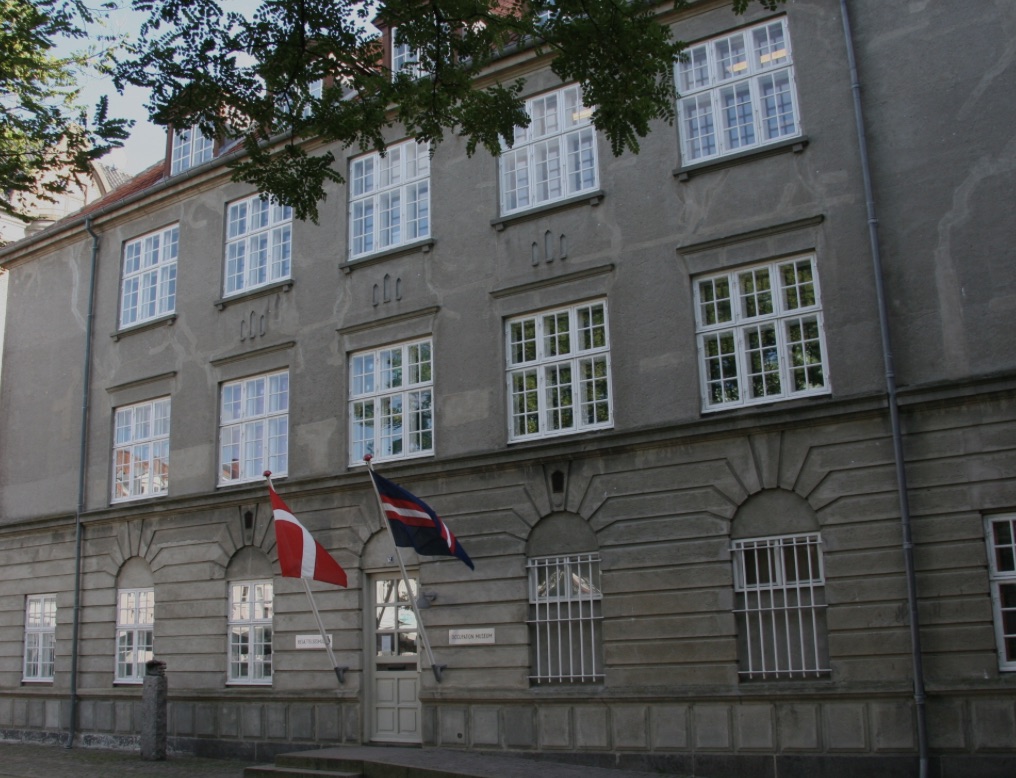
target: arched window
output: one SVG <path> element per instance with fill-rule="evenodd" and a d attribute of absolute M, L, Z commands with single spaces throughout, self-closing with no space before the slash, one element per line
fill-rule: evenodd
<path fill-rule="evenodd" d="M 561 513 L 546 517 L 534 528 L 527 546 L 527 562 L 531 659 L 531 682 L 536 684 L 557 683 L 598 682 L 603 680 L 602 627 L 602 597 L 599 552 L 595 534 L 579 516 Z"/>
<path fill-rule="evenodd" d="M 273 572 L 271 564 L 264 552 L 250 545 L 240 549 L 230 562 L 227 573 L 229 599 L 228 622 L 228 666 L 227 683 L 237 685 L 269 685 L 272 681 L 273 627 Z"/>
<path fill-rule="evenodd" d="M 122 566 L 117 577 L 117 597 L 115 683 L 130 684 L 142 683 L 145 672 L 145 664 L 154 657 L 154 635 L 155 593 L 152 576 L 148 563 L 140 557 L 131 557 Z"/>
<path fill-rule="evenodd" d="M 823 557 L 818 523 L 813 510 L 801 497 L 783 490 L 771 490 L 754 495 L 737 512 L 732 527 L 732 544 L 740 674 L 742 680 L 796 679 L 829 675 Z"/>

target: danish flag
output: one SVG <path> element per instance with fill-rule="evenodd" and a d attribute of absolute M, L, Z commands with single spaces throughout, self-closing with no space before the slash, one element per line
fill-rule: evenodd
<path fill-rule="evenodd" d="M 320 544 L 315 541 L 307 529 L 297 520 L 269 482 L 269 490 L 273 512 L 281 576 L 310 579 L 347 587 L 347 574 L 338 563 Z"/>

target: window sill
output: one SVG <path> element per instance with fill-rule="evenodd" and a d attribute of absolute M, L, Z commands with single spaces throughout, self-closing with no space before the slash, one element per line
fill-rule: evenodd
<path fill-rule="evenodd" d="M 588 192 L 566 199 L 557 201 L 500 217 L 491 221 L 491 226 L 498 232 L 503 231 L 508 225 L 537 218 L 562 210 L 568 209 L 577 205 L 586 204 L 592 207 L 598 206 L 605 196 L 604 190 L 599 189 L 594 191 Z"/>
<path fill-rule="evenodd" d="M 110 500 L 110 507 L 114 508 L 141 503 L 145 503 L 162 499 L 167 499 L 169 496 L 168 492 L 158 494 L 137 496 L 113 499 Z"/>
<path fill-rule="evenodd" d="M 735 405 L 702 407 L 701 414 L 710 416 L 719 413 L 756 413 L 761 410 L 787 407 L 789 405 L 799 407 L 830 398 L 832 394 L 831 388 L 824 389 L 790 396 L 768 398 L 764 400 L 748 402 Z"/>
<path fill-rule="evenodd" d="M 263 286 L 226 298 L 217 299 L 214 303 L 215 307 L 220 311 L 231 305 L 244 302 L 261 297 L 269 295 L 281 290 L 288 293 L 295 283 L 293 279 L 288 279 L 277 282 Z"/>
<path fill-rule="evenodd" d="M 174 313 L 159 318 L 147 321 L 143 323 L 118 330 L 110 335 L 111 339 L 116 343 L 123 337 L 157 328 L 163 326 L 173 326 L 178 315 Z"/>
<path fill-rule="evenodd" d="M 349 259 L 339 264 L 339 269 L 348 276 L 357 267 L 369 266 L 392 258 L 417 252 L 426 254 L 431 251 L 435 242 L 433 237 L 405 244 L 375 253 L 365 255 L 355 259 Z"/>
<path fill-rule="evenodd" d="M 680 181 L 685 182 L 698 175 L 739 165 L 747 159 L 763 158 L 790 152 L 795 153 L 801 153 L 809 144 L 808 136 L 798 136 L 788 140 L 755 148 L 703 162 L 677 168 L 673 172 L 674 177 Z"/>

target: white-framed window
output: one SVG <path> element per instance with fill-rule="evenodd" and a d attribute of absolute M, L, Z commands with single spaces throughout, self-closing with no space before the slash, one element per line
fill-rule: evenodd
<path fill-rule="evenodd" d="M 361 464 L 365 455 L 370 454 L 378 461 L 408 458 L 434 454 L 433 367 L 432 340 L 426 339 L 356 353 L 351 356 L 349 402 L 350 424 L 350 463 Z"/>
<path fill-rule="evenodd" d="M 289 377 L 288 370 L 251 377 L 223 384 L 221 390 L 219 484 L 226 484 L 262 479 L 265 469 L 279 476 L 286 474 L 288 469 L 288 443 Z"/>
<path fill-rule="evenodd" d="M 499 158 L 501 214 L 507 215 L 597 190 L 599 186 L 595 128 L 591 123 L 592 109 L 583 105 L 581 92 L 578 85 L 572 85 L 526 100 L 525 107 L 531 121 L 528 127 L 516 127 L 513 146 L 505 147 Z"/>
<path fill-rule="evenodd" d="M 397 28 L 393 28 L 391 32 L 392 48 L 391 76 L 393 80 L 398 75 L 404 73 L 413 79 L 417 79 L 424 75 L 424 71 L 421 61 L 422 57 L 420 51 L 412 48 L 407 42 L 398 42 Z"/>
<path fill-rule="evenodd" d="M 153 588 L 118 589 L 116 636 L 116 656 L 115 679 L 116 683 L 142 683 L 145 673 L 145 664 L 154 657 L 154 608 L 155 596 Z"/>
<path fill-rule="evenodd" d="M 510 429 L 509 440 L 517 441 L 611 427 L 612 423 L 609 340 L 606 305 L 602 300 L 510 319 L 506 326 L 507 375 Z"/>
<path fill-rule="evenodd" d="M 830 389 L 819 286 L 814 256 L 802 256 L 698 278 L 694 282 L 697 334 L 704 411 L 765 403 L 781 399 L 829 393 Z"/>
<path fill-rule="evenodd" d="M 131 326 L 171 314 L 175 311 L 175 299 L 179 242 L 179 225 L 175 225 L 128 241 L 124 246 L 120 319 L 120 328 Z"/>
<path fill-rule="evenodd" d="M 273 582 L 268 580 L 230 582 L 228 682 L 232 684 L 271 684 L 272 677 L 273 601 Z"/>
<path fill-rule="evenodd" d="M 604 677 L 602 651 L 602 624 L 600 568 L 600 557 L 597 552 L 564 556 L 532 558 L 527 560 L 530 613 L 529 617 L 532 660 L 530 681 L 534 683 L 565 683 L 602 681 Z"/>
<path fill-rule="evenodd" d="M 23 681 L 50 681 L 54 680 L 55 654 L 55 638 L 57 607 L 55 594 L 43 594 L 26 596 L 23 677 Z"/>
<path fill-rule="evenodd" d="M 772 143 L 801 134 L 791 47 L 785 19 L 777 19 L 688 47 L 684 59 L 675 64 L 675 75 L 678 94 L 678 122 L 684 164 L 711 159 Z"/>
<path fill-rule="evenodd" d="M 357 157 L 351 161 L 349 185 L 350 199 L 350 257 L 357 258 L 429 237 L 430 233 L 430 147 L 411 139 L 388 147 L 384 156 L 374 152 Z"/>
<path fill-rule="evenodd" d="M 988 546 L 989 574 L 999 665 L 1001 671 L 1016 671 L 1016 514 L 986 518 L 986 537 Z"/>
<path fill-rule="evenodd" d="M 824 590 L 824 573 L 820 539 L 817 533 L 734 540 L 732 546 L 741 680 L 819 677 L 829 675 Z"/>
<path fill-rule="evenodd" d="M 196 125 L 185 129 L 173 129 L 173 135 L 171 161 L 171 175 L 175 175 L 211 159 L 213 154 L 214 143 L 213 139 L 207 138 Z"/>
<path fill-rule="evenodd" d="M 169 466 L 170 398 L 165 397 L 118 408 L 114 412 L 113 483 L 112 502 L 137 498 L 154 496 L 167 493 L 169 484 Z"/>
<path fill-rule="evenodd" d="M 291 274 L 292 229 L 293 208 L 272 203 L 258 194 L 227 204 L 227 229 L 225 253 L 224 296 L 238 294 L 289 278 Z"/>

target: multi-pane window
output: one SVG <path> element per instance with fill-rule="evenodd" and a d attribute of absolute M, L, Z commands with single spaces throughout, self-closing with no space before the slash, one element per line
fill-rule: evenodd
<path fill-rule="evenodd" d="M 174 129 L 171 158 L 171 174 L 175 175 L 211 159 L 213 154 L 214 141 L 206 137 L 197 126 L 185 129 Z"/>
<path fill-rule="evenodd" d="M 291 274 L 292 208 L 276 204 L 257 195 L 229 204 L 227 210 L 227 234 L 226 238 L 224 295 L 237 294 L 288 278 Z"/>
<path fill-rule="evenodd" d="M 418 581 L 414 578 L 409 579 L 409 589 L 401 577 L 397 576 L 374 580 L 374 608 L 375 654 L 377 658 L 405 662 L 407 658 L 415 663 L 418 653 L 418 628 L 415 613 L 410 600 L 418 597 Z M 379 666 L 384 667 L 387 663 L 382 661 Z"/>
<path fill-rule="evenodd" d="M 603 680 L 600 566 L 599 553 L 587 553 L 565 556 L 527 559 L 530 612 L 529 618 L 532 660 L 530 680 L 535 683 L 576 682 L 594 682 Z"/>
<path fill-rule="evenodd" d="M 229 630 L 229 661 L 228 682 L 238 684 L 270 684 L 272 677 L 272 650 L 273 582 L 269 581 L 240 581 L 230 583 Z"/>
<path fill-rule="evenodd" d="M 506 215 L 599 189 L 595 131 L 591 122 L 592 110 L 583 105 L 581 91 L 576 84 L 527 100 L 525 106 L 531 121 L 528 127 L 516 127 L 512 147 L 504 149 L 499 159 L 501 206 L 501 214 Z"/>
<path fill-rule="evenodd" d="M 701 278 L 695 281 L 695 302 L 704 410 L 708 410 L 764 403 L 779 399 L 829 393 L 829 381 L 818 280 L 813 256 L 795 258 Z"/>
<path fill-rule="evenodd" d="M 264 470 L 269 470 L 278 475 L 285 475 L 288 469 L 288 443 L 289 377 L 288 370 L 270 374 L 251 377 L 223 384 L 221 392 L 219 483 L 223 484 L 262 479 Z"/>
<path fill-rule="evenodd" d="M 116 638 L 116 657 L 115 680 L 121 683 L 141 683 L 145 674 L 145 664 L 153 658 L 154 634 L 154 590 L 150 588 L 122 589 L 118 591 Z"/>
<path fill-rule="evenodd" d="M 52 681 L 54 677 L 55 655 L 55 636 L 57 607 L 55 594 L 31 595 L 26 598 L 23 677 L 24 681 Z"/>
<path fill-rule="evenodd" d="M 687 48 L 685 57 L 675 65 L 677 90 L 681 96 L 678 102 L 678 117 L 683 159 L 686 164 L 721 156 L 772 143 L 801 134 L 791 49 L 785 19 L 778 19 Z"/>
<path fill-rule="evenodd" d="M 741 679 L 745 680 L 802 678 L 823 676 L 829 673 L 822 556 L 818 534 L 795 535 L 737 540 L 732 543 Z"/>
<path fill-rule="evenodd" d="M 403 73 L 414 79 L 421 77 L 424 73 L 423 67 L 421 63 L 421 55 L 419 51 L 411 47 L 409 43 L 398 41 L 397 27 L 392 32 L 392 57 L 391 74 L 393 79 L 398 75 Z"/>
<path fill-rule="evenodd" d="M 593 302 L 572 307 L 512 319 L 507 323 L 508 387 L 510 427 L 509 439 L 515 441 L 608 427 L 612 425 L 608 332 L 605 302 Z"/>
<path fill-rule="evenodd" d="M 350 462 L 361 463 L 365 454 L 371 454 L 376 460 L 397 459 L 432 454 L 434 450 L 433 383 L 432 342 L 428 339 L 381 348 L 352 355 L 350 366 Z"/>
<path fill-rule="evenodd" d="M 124 246 L 120 320 L 120 327 L 126 327 L 171 314 L 175 311 L 175 303 L 179 234 L 179 227 L 175 225 L 129 241 Z"/>
<path fill-rule="evenodd" d="M 351 163 L 349 183 L 350 201 L 350 257 L 356 258 L 430 237 L 430 153 L 428 145 L 409 140 L 389 147 L 383 156 L 375 152 L 355 158 Z"/>
<path fill-rule="evenodd" d="M 114 447 L 113 452 L 114 468 L 112 501 L 165 494 L 168 490 L 169 475 L 170 398 L 160 398 L 116 409 L 114 416 Z"/>
<path fill-rule="evenodd" d="M 986 522 L 991 593 L 1000 669 L 1004 671 L 1016 671 L 1016 516 L 990 517 Z"/>

